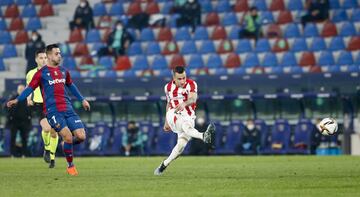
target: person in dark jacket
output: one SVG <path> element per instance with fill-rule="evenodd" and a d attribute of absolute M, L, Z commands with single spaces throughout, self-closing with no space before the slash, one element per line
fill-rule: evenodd
<path fill-rule="evenodd" d="M 329 1 L 327 0 L 309 0 L 305 3 L 307 4 L 308 10 L 307 14 L 301 17 L 301 22 L 304 27 L 308 22 L 314 22 L 328 19 L 329 15 Z"/>
<path fill-rule="evenodd" d="M 260 146 L 260 133 L 258 129 L 257 129 L 253 120 L 252 119 L 248 119 L 245 125 L 245 128 L 242 134 L 241 147 L 241 153 L 245 154 L 244 153 L 246 152 L 254 154 L 257 154 L 258 147 Z"/>
<path fill-rule="evenodd" d="M 196 26 L 200 25 L 201 23 L 201 7 L 200 3 L 196 0 L 187 0 L 187 2 L 182 6 L 176 9 L 176 13 L 177 11 L 180 15 L 180 19 L 179 17 L 176 22 L 177 27 L 187 26 L 191 26 L 193 31 L 195 31 Z"/>
<path fill-rule="evenodd" d="M 37 31 L 33 31 L 31 34 L 31 41 L 26 44 L 25 53 L 26 61 L 27 59 L 27 64 L 26 73 L 31 70 L 37 67 L 37 63 L 35 61 L 35 52 L 37 51 L 45 48 L 45 44 L 41 36 Z"/>
<path fill-rule="evenodd" d="M 93 11 L 90 5 L 87 0 L 80 0 L 80 4 L 77 7 L 74 14 L 73 21 L 70 22 L 70 29 L 72 30 L 76 28 L 82 28 L 88 30 L 94 28 Z"/>
<path fill-rule="evenodd" d="M 16 144 L 16 139 L 18 131 L 20 131 L 21 143 L 21 156 L 24 156 L 23 157 L 28 155 L 27 146 L 27 140 L 29 132 L 30 131 L 32 126 L 31 121 L 31 112 L 30 108 L 27 103 L 27 100 L 23 100 L 25 101 L 19 102 L 17 106 L 10 108 L 6 108 L 8 109 L 7 122 L 7 128 L 9 128 L 11 132 L 11 155 L 16 157 L 17 153 L 16 152 L 18 144 Z M 25 86 L 20 84 L 17 88 L 17 94 L 11 96 L 10 100 L 17 98 L 20 94 L 25 88 Z"/>
<path fill-rule="evenodd" d="M 122 144 L 125 154 L 125 156 L 135 155 L 138 156 L 142 155 L 144 150 L 144 142 L 147 140 L 146 137 L 139 129 L 134 121 L 129 121 L 128 124 L 128 128 L 126 134 L 125 132 L 122 138 Z"/>

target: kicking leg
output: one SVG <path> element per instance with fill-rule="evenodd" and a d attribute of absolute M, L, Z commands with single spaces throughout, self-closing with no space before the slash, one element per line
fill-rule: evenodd
<path fill-rule="evenodd" d="M 78 129 L 77 129 L 73 131 L 74 136 L 73 143 L 74 145 L 82 143 L 84 141 L 85 141 L 86 138 L 86 134 L 84 129 L 82 128 Z"/>
<path fill-rule="evenodd" d="M 72 134 L 69 129 L 68 127 L 64 127 L 59 133 L 63 139 L 64 143 L 63 145 L 63 149 L 68 165 L 67 171 L 70 175 L 74 176 L 78 175 L 78 173 L 73 163 L 73 141 Z"/>

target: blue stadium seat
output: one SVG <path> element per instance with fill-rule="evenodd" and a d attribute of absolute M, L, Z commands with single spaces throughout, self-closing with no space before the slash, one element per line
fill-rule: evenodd
<path fill-rule="evenodd" d="M 161 10 L 162 15 L 163 14 L 167 14 L 166 15 L 170 13 L 170 11 L 173 7 L 173 2 L 171 1 L 165 1 L 163 6 Z"/>
<path fill-rule="evenodd" d="M 208 40 L 209 38 L 209 36 L 206 28 L 202 26 L 198 26 L 195 31 L 193 37 L 194 40 Z"/>
<path fill-rule="evenodd" d="M 176 14 L 171 14 L 168 21 L 168 26 L 171 28 L 177 28 L 177 21 L 180 17 L 180 14 L 174 13 Z"/>
<path fill-rule="evenodd" d="M 12 43 L 12 40 L 10 32 L 6 31 L 0 31 L 0 44 L 8 44 Z"/>
<path fill-rule="evenodd" d="M 288 38 L 299 37 L 301 36 L 299 35 L 301 35 L 298 27 L 297 24 L 293 23 L 291 23 L 287 25 L 284 31 L 284 37 Z"/>
<path fill-rule="evenodd" d="M 267 143 L 265 148 L 264 149 L 261 153 L 266 154 L 283 154 L 287 153 L 289 147 L 291 130 L 288 121 L 281 119 L 279 119 L 275 121 L 275 125 L 274 125 L 270 134 L 271 135 L 269 143 Z M 279 148 L 274 148 L 277 146 Z"/>
<path fill-rule="evenodd" d="M 166 60 L 164 56 L 160 55 L 156 55 L 153 60 L 152 64 L 151 65 L 152 69 L 157 69 L 164 70 L 168 68 L 168 65 Z"/>
<path fill-rule="evenodd" d="M 333 10 L 333 15 L 331 19 L 334 22 L 339 22 L 348 20 L 347 17 L 346 11 L 343 9 L 335 9 L 337 10 Z"/>
<path fill-rule="evenodd" d="M 37 16 L 37 12 L 36 11 L 35 6 L 30 4 L 31 5 L 26 5 L 23 9 L 20 16 L 23 17 L 35 17 Z"/>
<path fill-rule="evenodd" d="M 236 53 L 241 54 L 239 53 L 244 53 L 248 52 L 253 51 L 251 44 L 251 42 L 247 39 L 243 39 L 239 40 L 239 41 L 236 47 Z"/>
<path fill-rule="evenodd" d="M 103 56 L 98 60 L 98 64 L 106 68 L 106 69 L 110 69 L 108 70 L 112 69 L 114 62 L 113 57 L 111 56 Z"/>
<path fill-rule="evenodd" d="M 314 51 L 326 50 L 326 44 L 323 38 L 321 37 L 315 37 L 312 39 L 312 43 L 310 45 L 309 50 Z"/>
<path fill-rule="evenodd" d="M 236 25 L 238 24 L 237 18 L 234 12 L 228 12 L 230 13 L 225 13 L 222 19 L 222 24 L 223 26 Z"/>
<path fill-rule="evenodd" d="M 111 16 L 115 16 L 124 14 L 122 3 L 119 2 L 117 3 L 112 4 L 111 8 L 110 9 L 108 14 Z"/>
<path fill-rule="evenodd" d="M 0 18 L 0 31 L 8 30 L 7 29 L 6 21 L 4 19 Z"/>
<path fill-rule="evenodd" d="M 306 37 L 315 37 L 319 36 L 319 33 L 317 27 L 314 23 L 307 23 L 304 29 L 303 35 Z"/>
<path fill-rule="evenodd" d="M 144 70 L 149 68 L 149 66 L 146 56 L 142 55 L 137 55 L 139 56 L 136 56 L 133 64 L 132 65 L 132 69 L 139 70 Z"/>
<path fill-rule="evenodd" d="M 122 148 L 122 138 L 123 134 L 127 129 L 127 122 L 121 121 L 116 121 L 115 125 L 114 123 L 112 138 L 112 142 L 109 147 L 105 152 L 105 154 L 110 155 L 121 155 L 123 152 L 121 146 Z"/>
<path fill-rule="evenodd" d="M 17 51 L 15 45 L 11 44 L 5 44 L 3 50 L 2 56 L 3 58 L 7 58 L 16 57 L 17 55 Z"/>
<path fill-rule="evenodd" d="M 25 30 L 28 31 L 34 31 L 42 28 L 42 24 L 39 17 L 32 17 L 34 18 L 29 18 L 29 19 L 25 27 Z"/>
<path fill-rule="evenodd" d="M 228 34 L 228 38 L 232 40 L 236 40 L 239 39 L 239 35 L 240 27 L 237 25 L 233 26 L 232 26 L 229 33 Z"/>
<path fill-rule="evenodd" d="M 353 58 L 351 53 L 347 51 L 341 51 L 337 60 L 337 65 L 352 65 L 354 63 Z"/>
<path fill-rule="evenodd" d="M 128 55 L 130 56 L 143 54 L 142 53 L 141 43 L 139 42 L 135 42 L 131 43 L 131 44 L 128 50 Z"/>
<path fill-rule="evenodd" d="M 267 24 L 270 23 L 270 24 L 275 22 L 272 12 L 268 11 L 265 11 L 261 13 L 260 18 L 261 16 L 261 21 L 263 24 Z"/>
<path fill-rule="evenodd" d="M 359 65 L 348 65 L 347 71 L 350 72 L 357 72 L 357 74 L 360 70 Z"/>
<path fill-rule="evenodd" d="M 102 42 L 99 30 L 97 29 L 92 29 L 88 31 L 86 35 L 85 42 L 88 43 L 95 43 Z"/>
<path fill-rule="evenodd" d="M 268 52 L 268 53 L 265 54 L 261 65 L 265 67 L 274 67 L 278 65 L 277 59 L 275 54 L 273 53 Z"/>
<path fill-rule="evenodd" d="M 117 75 L 116 71 L 112 70 L 104 70 L 106 71 L 102 71 L 104 72 L 102 76 L 100 77 L 111 78 L 116 78 L 117 76 Z"/>
<path fill-rule="evenodd" d="M 4 71 L 6 69 L 5 64 L 2 58 L 0 58 L 0 71 Z"/>
<path fill-rule="evenodd" d="M 290 73 L 295 74 L 299 74 L 304 73 L 303 69 L 301 68 L 303 67 L 297 66 L 294 66 L 290 67 Z"/>
<path fill-rule="evenodd" d="M 239 67 L 234 69 L 234 74 L 241 75 L 247 74 L 246 70 L 247 69 L 243 67 Z"/>
<path fill-rule="evenodd" d="M 182 41 L 191 40 L 191 36 L 189 32 L 189 28 L 187 27 L 182 27 L 178 29 L 177 30 L 174 37 L 176 41 Z"/>
<path fill-rule="evenodd" d="M 311 149 L 312 145 L 312 131 L 314 130 L 314 126 L 309 119 L 303 119 L 298 122 L 298 123 L 295 128 L 295 130 L 293 136 L 293 140 L 290 148 L 289 149 L 289 153 L 298 154 L 310 154 Z"/>
<path fill-rule="evenodd" d="M 66 0 L 49 0 L 50 3 L 54 5 L 61 4 L 65 4 L 66 2 Z"/>
<path fill-rule="evenodd" d="M 182 47 L 180 51 L 180 53 L 184 55 L 188 54 L 192 54 L 197 53 L 197 48 L 195 42 L 191 40 L 186 41 L 184 42 Z"/>
<path fill-rule="evenodd" d="M 217 54 L 210 54 L 207 61 L 206 66 L 209 68 L 219 68 L 223 67 L 223 65 L 221 57 Z"/>
<path fill-rule="evenodd" d="M 224 12 L 226 13 L 231 11 L 231 7 L 229 1 L 227 0 L 219 0 L 217 3 L 216 8 L 216 12 L 220 13 Z"/>
<path fill-rule="evenodd" d="M 153 55 L 160 54 L 161 52 L 161 50 L 158 42 L 149 42 L 145 51 L 147 55 Z"/>
<path fill-rule="evenodd" d="M 334 65 L 335 63 L 334 58 L 331 52 L 327 51 L 322 51 L 319 56 L 318 62 L 317 60 L 318 65 L 324 66 L 329 65 Z"/>
<path fill-rule="evenodd" d="M 360 8 L 356 8 L 358 9 L 353 9 L 352 12 L 351 21 L 355 22 L 359 22 L 360 20 Z"/>
<path fill-rule="evenodd" d="M 79 71 L 75 70 L 69 70 L 69 71 L 71 78 L 81 78 L 81 75 Z"/>
<path fill-rule="evenodd" d="M 91 49 L 91 53 L 94 52 L 96 52 L 97 53 L 101 48 L 106 47 L 106 44 L 101 42 L 97 43 L 94 43 Z"/>
<path fill-rule="evenodd" d="M 329 0 L 331 10 L 332 9 L 339 9 L 340 7 L 340 0 Z"/>
<path fill-rule="evenodd" d="M 16 3 L 18 5 L 30 5 L 32 2 L 32 0 L 17 0 Z"/>
<path fill-rule="evenodd" d="M 342 37 L 332 37 L 331 41 L 330 41 L 328 49 L 331 50 L 335 51 L 340 50 L 344 50 L 346 48 Z"/>
<path fill-rule="evenodd" d="M 304 51 L 308 50 L 307 43 L 306 44 L 306 39 L 304 38 L 298 37 L 300 38 L 295 38 L 291 48 L 290 50 L 294 52 Z"/>
<path fill-rule="evenodd" d="M 269 41 L 266 39 L 262 39 L 264 38 L 260 39 L 256 42 L 255 49 L 256 52 L 266 52 L 271 51 L 271 47 Z"/>
<path fill-rule="evenodd" d="M 211 53 L 215 53 L 216 51 L 213 41 L 209 40 L 206 40 L 202 41 L 202 42 L 198 51 L 198 52 L 202 54 Z"/>
<path fill-rule="evenodd" d="M 356 31 L 354 24 L 351 22 L 343 22 L 340 28 L 340 35 L 343 36 L 352 36 L 357 34 Z"/>
<path fill-rule="evenodd" d="M 354 62 L 356 65 L 360 65 L 360 52 L 356 52 L 358 53 L 354 55 L 353 53 L 354 60 Z"/>
<path fill-rule="evenodd" d="M 225 136 L 225 140 L 226 138 L 224 145 L 221 147 L 216 149 L 216 153 L 221 154 L 239 154 L 241 150 L 241 147 L 242 137 L 244 129 L 244 125 L 239 121 L 232 121 L 228 127 L 226 129 Z"/>
<path fill-rule="evenodd" d="M 61 51 L 61 55 L 64 57 L 71 56 L 72 53 L 70 48 L 68 44 L 64 43 L 61 43 L 59 46 Z"/>
<path fill-rule="evenodd" d="M 148 28 L 144 28 L 144 30 L 143 28 L 140 34 L 140 40 L 143 41 L 154 41 L 155 39 L 154 33 L 153 33 L 152 29 Z"/>
<path fill-rule="evenodd" d="M 331 65 L 329 66 L 324 66 L 327 68 L 327 72 L 333 73 L 337 73 L 341 72 L 340 66 L 335 65 Z"/>
<path fill-rule="evenodd" d="M 124 71 L 123 76 L 124 77 L 128 78 L 132 78 L 137 77 L 136 74 L 135 70 L 131 70 L 133 69 Z"/>
<path fill-rule="evenodd" d="M 292 1 L 288 1 L 288 2 L 287 6 L 286 6 L 288 10 L 292 11 L 299 10 L 303 10 L 303 5 L 301 0 L 290 0 Z"/>
<path fill-rule="evenodd" d="M 284 67 L 288 66 L 292 67 L 290 66 L 296 66 L 298 65 L 294 53 L 290 52 L 285 52 L 287 53 L 284 53 L 282 58 L 280 62 L 280 65 Z"/>
<path fill-rule="evenodd" d="M 176 134 L 174 133 L 168 133 L 161 131 L 160 130 L 157 134 L 157 138 L 154 152 L 156 153 L 154 154 L 169 154 L 174 146 L 175 146 L 176 142 Z"/>
<path fill-rule="evenodd" d="M 268 10 L 267 5 L 265 0 L 255 0 L 253 1 L 252 2 L 252 6 L 258 7 L 256 8 L 260 11 L 264 11 Z"/>
<path fill-rule="evenodd" d="M 1 0 L 0 2 L 0 6 L 6 6 L 11 5 L 15 3 L 14 0 Z"/>
<path fill-rule="evenodd" d="M 203 0 L 199 1 L 200 5 L 201 3 L 202 13 L 206 13 L 213 12 L 213 8 L 210 0 Z"/>
<path fill-rule="evenodd" d="M 202 56 L 198 54 L 193 54 L 192 56 L 191 54 L 188 64 L 188 66 L 190 69 L 195 68 L 203 68 L 205 65 L 203 61 Z"/>
<path fill-rule="evenodd" d="M 260 65 L 259 60 L 256 53 L 247 53 L 245 57 L 245 60 L 244 60 L 242 65 L 245 67 L 251 67 L 258 66 Z"/>
<path fill-rule="evenodd" d="M 341 6 L 343 8 L 347 9 L 352 8 L 356 8 L 358 7 L 358 3 L 357 0 L 344 0 Z"/>
<path fill-rule="evenodd" d="M 106 8 L 104 4 L 100 2 L 99 3 L 95 3 L 94 7 L 93 8 L 93 15 L 96 16 L 102 16 L 107 15 Z"/>
<path fill-rule="evenodd" d="M 76 70 L 77 66 L 76 62 L 74 58 L 69 56 L 70 57 L 64 57 L 63 60 L 62 65 L 66 68 L 70 70 Z"/>

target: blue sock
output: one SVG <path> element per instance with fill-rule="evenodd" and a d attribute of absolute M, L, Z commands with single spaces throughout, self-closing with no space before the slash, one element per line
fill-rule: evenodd
<path fill-rule="evenodd" d="M 73 166 L 73 145 L 72 143 L 68 143 L 64 142 L 63 150 L 68 164 L 68 168 L 69 167 Z"/>

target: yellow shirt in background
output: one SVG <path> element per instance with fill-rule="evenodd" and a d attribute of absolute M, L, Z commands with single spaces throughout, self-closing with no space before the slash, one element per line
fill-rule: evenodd
<path fill-rule="evenodd" d="M 38 103 L 43 103 L 43 100 L 41 92 L 40 87 L 38 87 L 33 91 L 33 95 L 32 98 L 33 102 Z M 34 75 L 38 70 L 38 68 L 35 68 L 31 70 L 27 73 L 26 78 L 26 83 L 28 86 L 31 81 Z"/>

